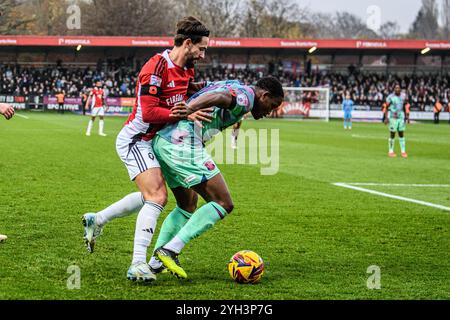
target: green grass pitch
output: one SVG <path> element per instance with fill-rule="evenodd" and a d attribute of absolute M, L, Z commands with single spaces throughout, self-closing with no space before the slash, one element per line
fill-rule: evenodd
<path fill-rule="evenodd" d="M 243 128 L 276 128 L 280 130 L 279 171 L 275 176 L 260 175 L 260 165 L 219 165 L 231 190 L 236 210 L 208 232 L 187 245 L 179 259 L 190 277 L 182 282 L 167 273 L 149 286 L 128 282 L 125 275 L 131 260 L 136 215 L 112 221 L 98 240 L 95 254 L 88 254 L 82 240 L 81 214 L 91 211 L 98 211 L 136 189 L 115 151 L 115 138 L 125 118 L 107 118 L 105 122 L 106 137 L 98 137 L 96 121 L 91 138 L 84 135 L 88 120 L 87 116 L 28 113 L 21 113 L 29 119 L 17 116 L 10 121 L 0 120 L 0 233 L 8 235 L 8 240 L 0 245 L 0 299 L 315 299 L 450 299 L 450 211 L 388 198 L 339 187 L 333 183 L 450 184 L 450 125 L 443 123 L 437 125 L 422 123 L 409 125 L 406 134 L 409 159 L 387 157 L 387 127 L 380 123 L 354 123 L 353 131 L 344 131 L 341 121 L 317 122 L 270 120 L 244 122 Z M 264 258 L 267 271 L 258 285 L 238 285 L 228 277 L 227 262 L 234 253 L 244 249 L 254 250 Z M 450 207 L 450 188 L 375 186 L 365 188 Z M 379 266 L 381 274 L 379 291 L 367 289 L 368 266 Z M 67 282 L 71 274 L 66 271 L 71 264 L 80 267 L 81 289 L 67 289 Z M 158 228 L 174 204 L 174 197 L 170 195 L 169 202 L 158 223 Z"/>

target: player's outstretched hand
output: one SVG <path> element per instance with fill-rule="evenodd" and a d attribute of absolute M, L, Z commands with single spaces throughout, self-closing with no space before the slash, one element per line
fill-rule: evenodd
<path fill-rule="evenodd" d="M 171 113 L 170 112 L 170 117 L 174 118 L 183 119 L 187 119 L 188 113 L 188 107 L 185 101 L 184 101 L 177 103 L 170 109 Z"/>
<path fill-rule="evenodd" d="M 7 104 L 1 104 L 0 102 L 0 114 L 4 115 L 4 117 L 8 120 L 12 118 L 15 112 L 13 107 Z"/>
<path fill-rule="evenodd" d="M 211 114 L 213 108 L 208 108 L 200 110 L 199 110 L 194 113 L 191 114 L 186 118 L 190 121 L 194 122 L 197 127 L 203 128 L 202 121 L 211 122 L 213 118 Z"/>

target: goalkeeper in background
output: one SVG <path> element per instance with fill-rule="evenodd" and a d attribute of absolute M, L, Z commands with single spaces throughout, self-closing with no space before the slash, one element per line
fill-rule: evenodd
<path fill-rule="evenodd" d="M 347 129 L 347 127 L 350 131 L 352 128 L 352 114 L 354 103 L 349 93 L 347 93 L 342 103 L 342 107 L 344 114 L 344 129 Z"/>

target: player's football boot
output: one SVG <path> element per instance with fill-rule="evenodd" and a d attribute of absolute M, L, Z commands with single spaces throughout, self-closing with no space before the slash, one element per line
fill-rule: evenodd
<path fill-rule="evenodd" d="M 162 262 L 169 271 L 177 277 L 179 278 L 183 278 L 183 279 L 187 278 L 187 275 L 183 268 L 182 268 L 178 259 L 178 254 L 170 250 L 161 247 L 157 249 L 156 248 L 155 253 L 156 257 Z"/>
<path fill-rule="evenodd" d="M 127 274 L 127 279 L 133 281 L 141 281 L 148 282 L 156 280 L 156 276 L 151 270 L 149 266 L 146 262 L 140 262 L 142 263 L 132 264 L 129 268 Z"/>
<path fill-rule="evenodd" d="M 389 152 L 388 155 L 390 158 L 394 158 L 397 157 L 396 153 L 394 152 Z"/>
<path fill-rule="evenodd" d="M 152 265 L 149 261 L 149 266 L 151 271 L 155 274 L 164 273 L 168 273 L 169 271 L 163 263 L 155 256 L 154 257 L 159 264 L 159 266 L 158 267 L 152 266 Z"/>
<path fill-rule="evenodd" d="M 101 136 L 106 136 L 108 135 L 102 132 L 98 134 Z"/>
<path fill-rule="evenodd" d="M 406 152 L 402 152 L 401 155 L 403 158 L 408 158 L 408 154 Z"/>
<path fill-rule="evenodd" d="M 83 215 L 82 219 L 82 223 L 84 227 L 84 236 L 83 238 L 85 242 L 88 252 L 93 253 L 96 240 L 97 237 L 101 235 L 102 231 L 102 228 L 97 225 L 96 222 L 96 214 L 94 213 L 87 213 Z"/>
<path fill-rule="evenodd" d="M 6 241 L 7 240 L 7 236 L 5 235 L 0 234 L 0 243 Z"/>

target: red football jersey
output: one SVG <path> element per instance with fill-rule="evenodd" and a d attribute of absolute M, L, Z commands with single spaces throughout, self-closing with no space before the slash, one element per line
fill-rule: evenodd
<path fill-rule="evenodd" d="M 126 131 L 133 139 L 140 138 L 147 141 L 153 138 L 156 133 L 169 122 L 177 121 L 169 117 L 170 110 L 177 102 L 185 101 L 189 84 L 194 78 L 194 69 L 177 66 L 169 57 L 169 49 L 161 53 L 157 54 L 150 59 L 143 67 L 138 77 L 136 88 L 136 101 L 132 112 L 125 123 Z"/>
<path fill-rule="evenodd" d="M 91 106 L 94 107 L 103 107 L 104 93 L 103 89 L 99 88 L 101 89 L 94 88 L 91 92 L 92 96 L 91 97 Z"/>

